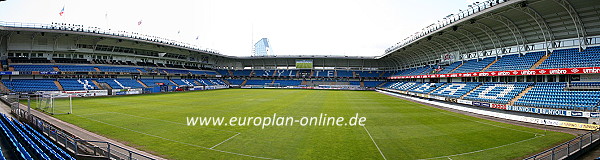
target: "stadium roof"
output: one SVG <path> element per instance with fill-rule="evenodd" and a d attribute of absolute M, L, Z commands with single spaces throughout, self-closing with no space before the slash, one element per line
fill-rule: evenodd
<path fill-rule="evenodd" d="M 219 62 L 227 65 L 247 63 L 235 66 L 244 66 L 272 60 L 274 65 L 289 65 L 291 61 L 280 64 L 278 59 L 286 59 L 290 60 L 306 58 L 317 59 L 323 59 L 323 64 L 327 64 L 326 59 L 332 59 L 331 63 L 340 63 L 334 66 L 359 67 L 363 66 L 390 69 L 399 69 L 432 64 L 439 64 L 442 56 L 446 54 L 456 55 L 456 59 L 468 59 L 514 53 L 522 53 L 539 50 L 550 50 L 566 46 L 561 40 L 570 39 L 571 47 L 575 45 L 585 48 L 587 37 L 600 35 L 599 17 L 600 1 L 578 0 L 494 0 L 473 4 L 467 9 L 455 14 L 451 14 L 437 23 L 428 26 L 421 31 L 390 48 L 381 56 L 348 56 L 326 55 L 278 55 L 241 57 L 224 55 L 215 50 L 199 47 L 184 43 L 152 36 L 128 32 L 104 30 L 92 27 L 61 24 L 40 24 L 12 23 L 4 22 L 0 23 L 0 29 L 8 31 L 24 31 L 71 34 L 77 34 L 83 36 L 117 39 L 171 47 L 187 54 L 197 53 L 217 57 Z M 355 65 L 345 64 L 352 62 L 343 60 L 367 60 Z"/>
<path fill-rule="evenodd" d="M 598 21 L 600 16 L 597 11 L 600 7 L 600 1 L 578 0 L 512 0 L 508 1 L 499 0 L 495 1 L 487 1 L 475 4 L 457 14 L 452 14 L 440 21 L 440 23 L 431 25 L 387 50 L 385 54 L 379 58 L 386 60 L 390 60 L 403 67 L 409 67 L 430 64 L 438 64 L 441 56 L 448 53 L 453 53 L 459 56 L 467 55 L 458 59 L 467 59 L 480 57 L 493 56 L 509 53 L 522 53 L 537 50 L 550 50 L 562 47 L 556 40 L 573 39 L 583 48 L 586 37 L 600 34 Z"/>

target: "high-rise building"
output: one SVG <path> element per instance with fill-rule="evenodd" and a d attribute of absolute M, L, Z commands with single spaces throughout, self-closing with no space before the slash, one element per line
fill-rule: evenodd
<path fill-rule="evenodd" d="M 253 55 L 256 56 L 261 56 L 274 55 L 274 54 L 271 47 L 268 39 L 267 38 L 263 38 L 254 44 L 253 51 Z"/>

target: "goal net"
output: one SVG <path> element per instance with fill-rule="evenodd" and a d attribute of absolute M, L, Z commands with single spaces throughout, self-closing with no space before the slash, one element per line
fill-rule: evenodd
<path fill-rule="evenodd" d="M 72 98 L 73 96 L 69 94 L 45 94 L 38 97 L 36 108 L 42 111 L 49 113 L 53 115 L 60 114 L 71 114 L 72 112 Z"/>
<path fill-rule="evenodd" d="M 263 86 L 270 88 L 277 88 L 281 87 L 280 83 L 265 83 L 265 85 Z"/>

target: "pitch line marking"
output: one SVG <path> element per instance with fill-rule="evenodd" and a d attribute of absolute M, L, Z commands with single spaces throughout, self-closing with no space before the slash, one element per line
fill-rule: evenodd
<path fill-rule="evenodd" d="M 541 135 L 543 136 L 536 136 L 532 138 L 527 139 L 515 142 L 508 144 L 503 145 L 490 148 L 480 150 L 469 152 L 462 153 L 458 154 L 444 156 L 428 158 L 424 159 L 419 159 L 422 160 L 436 159 L 443 158 L 448 158 L 456 156 L 466 155 L 476 153 L 482 152 L 490 150 L 504 147 L 509 146 L 515 144 L 521 143 L 535 139 L 540 137 L 544 137 L 546 135 Z"/>
<path fill-rule="evenodd" d="M 249 157 L 261 159 L 276 159 L 274 158 L 263 157 L 257 156 L 249 155 L 233 152 L 215 149 L 202 146 L 193 144 L 170 139 L 155 135 L 149 134 L 144 132 L 138 131 L 124 127 L 119 126 L 93 119 L 80 116 L 79 117 L 83 118 L 100 123 L 123 129 L 126 130 L 149 136 L 158 138 L 173 142 L 191 146 L 201 148 L 215 151 L 225 153 L 232 154 L 236 155 Z"/>
<path fill-rule="evenodd" d="M 97 115 L 102 114 L 115 113 L 113 112 L 100 112 L 98 113 L 83 114 L 78 114 L 78 116 L 84 116 Z"/>
<path fill-rule="evenodd" d="M 512 130 L 525 133 L 536 134 L 538 133 L 533 132 L 510 128 L 497 125 L 479 121 L 474 120 L 465 118 L 466 117 L 460 117 L 460 116 L 449 113 L 450 111 L 446 112 L 438 110 L 434 110 L 433 108 L 425 107 L 417 105 L 418 107 L 432 111 L 444 114 L 462 119 L 474 122 L 492 126 L 505 129 Z M 389 95 L 395 97 L 403 98 L 403 100 L 408 99 L 416 101 L 420 101 L 419 100 L 411 99 L 413 97 L 410 97 L 394 93 L 384 92 L 378 91 L 378 92 Z M 433 105 L 435 104 L 428 103 L 428 104 Z M 426 103 L 428 102 L 424 102 L 422 103 Z M 460 114 L 463 115 L 465 114 Z"/>
<path fill-rule="evenodd" d="M 385 160 L 387 160 L 383 153 L 382 152 L 373 138 L 370 133 L 364 125 L 362 127 L 364 128 L 367 133 L 374 144 L 383 158 Z"/>
<path fill-rule="evenodd" d="M 231 139 L 239 135 L 240 134 L 242 133 L 238 133 L 225 140 L 211 147 L 210 149 L 212 149 L 218 146 Z"/>
<path fill-rule="evenodd" d="M 176 122 L 165 120 L 153 118 L 151 118 L 139 116 L 123 113 L 117 112 L 104 112 L 102 113 L 96 113 L 80 115 L 81 116 L 85 116 L 99 114 L 107 114 L 111 113 L 124 115 L 134 117 L 148 119 L 160 121 L 164 122 L 169 123 L 177 124 L 187 126 L 187 124 L 183 123 Z M 240 132 L 225 130 L 212 128 L 201 126 L 196 126 L 194 127 L 199 127 L 214 130 L 227 132 L 236 133 L 240 133 Z"/>
<path fill-rule="evenodd" d="M 418 106 L 418 107 L 448 115 L 459 118 L 475 122 L 492 126 L 521 132 L 526 133 L 534 134 L 535 137 L 515 142 L 512 143 L 499 146 L 480 150 L 469 152 L 452 155 L 436 157 L 431 158 L 421 159 L 422 160 L 436 159 L 443 158 L 445 157 L 450 159 L 450 157 L 464 155 L 476 153 L 494 149 L 503 147 L 511 145 L 528 141 L 532 140 L 537 138 L 547 136 L 544 134 L 540 134 L 533 132 L 525 131 L 517 129 L 510 128 L 492 124 L 478 121 L 469 119 L 441 111 L 431 109 L 426 107 L 416 105 Z M 399 94 L 386 92 L 378 91 L 378 92 L 386 94 L 395 97 L 411 99 L 407 96 L 401 95 Z"/>

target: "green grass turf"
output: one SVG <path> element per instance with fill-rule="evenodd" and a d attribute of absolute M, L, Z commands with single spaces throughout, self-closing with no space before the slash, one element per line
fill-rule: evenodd
<path fill-rule="evenodd" d="M 313 64 L 311 63 L 296 63 L 296 68 L 300 68 L 298 69 L 305 68 L 309 68 L 309 69 L 313 68 Z"/>
<path fill-rule="evenodd" d="M 73 115 L 54 115 L 60 119 L 79 126 L 88 130 L 170 159 L 257 159 L 232 153 L 279 159 L 382 159 L 382 156 L 363 127 L 287 126 L 261 128 L 253 126 L 235 127 L 230 126 L 210 127 L 186 126 L 186 117 L 201 116 L 222 116 L 226 117 L 257 116 L 272 116 L 275 112 L 280 116 L 318 116 L 321 112 L 333 116 L 351 117 L 356 113 L 367 118 L 366 127 L 387 159 L 424 159 L 428 158 L 447 159 L 450 154 L 452 159 L 513 159 L 522 157 L 538 152 L 575 137 L 568 134 L 549 131 L 544 137 L 544 131 L 471 117 L 407 101 L 375 92 L 369 91 L 288 90 L 284 89 L 227 89 L 221 90 L 145 95 L 92 98 L 77 98 L 73 100 Z M 241 133 L 213 149 L 207 149 L 237 134 Z"/>

